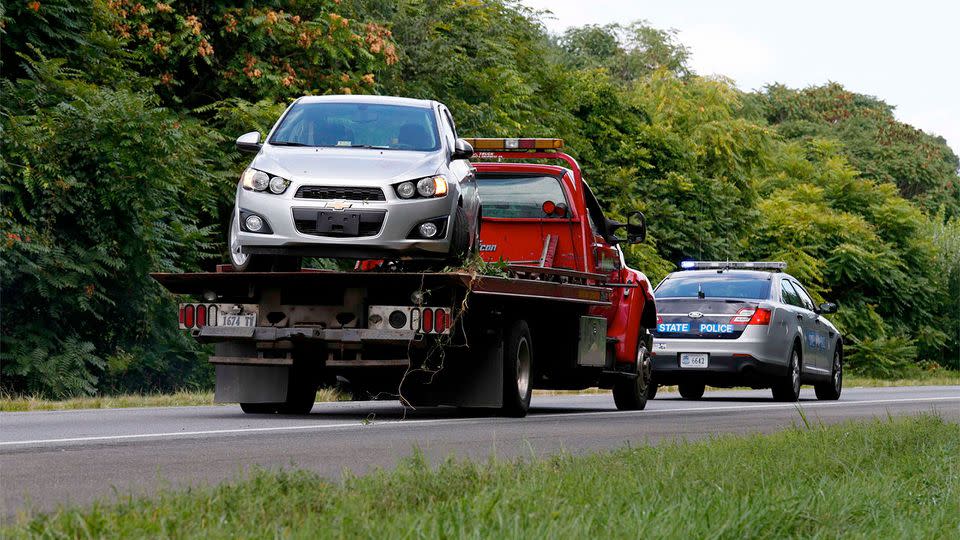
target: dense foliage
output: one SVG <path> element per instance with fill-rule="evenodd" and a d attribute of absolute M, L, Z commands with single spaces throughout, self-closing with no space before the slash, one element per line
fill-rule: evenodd
<path fill-rule="evenodd" d="M 221 261 L 223 223 L 244 158 L 231 149 L 234 136 L 251 129 L 266 130 L 291 98 L 307 93 L 377 93 L 439 99 L 451 107 L 465 136 L 562 136 L 613 215 L 643 209 L 652 227 L 649 242 L 628 248 L 629 261 L 657 280 L 683 259 L 781 258 L 819 296 L 842 305 L 835 319 L 849 336 L 849 363 L 864 372 L 885 376 L 936 364 L 956 368 L 960 355 L 960 161 L 943 140 L 895 120 L 892 107 L 874 97 L 855 94 L 835 83 L 796 91 L 776 84 L 756 93 L 742 93 L 727 80 L 698 77 L 686 64 L 688 52 L 673 34 L 643 23 L 572 28 L 561 36 L 547 35 L 535 13 L 509 0 L 372 0 L 172 1 L 166 2 L 41 0 L 8 2 L 2 6 L 0 204 L 0 284 L 2 288 L 2 383 L 4 390 L 61 396 L 118 390 L 159 390 L 210 385 L 202 350 L 175 329 L 172 299 L 147 277 L 149 271 L 197 270 Z"/>

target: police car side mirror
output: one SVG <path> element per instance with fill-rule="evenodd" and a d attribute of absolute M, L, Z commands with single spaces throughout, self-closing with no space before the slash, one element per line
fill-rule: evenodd
<path fill-rule="evenodd" d="M 451 159 L 454 160 L 468 159 L 472 157 L 474 153 L 474 149 L 471 144 L 464 140 L 465 139 L 458 138 L 455 142 L 454 150 L 451 155 Z"/>
<path fill-rule="evenodd" d="M 837 312 L 837 304 L 828 302 L 826 303 L 821 303 L 818 308 L 818 313 L 825 314 L 829 314 Z"/>
<path fill-rule="evenodd" d="M 628 242 L 632 244 L 643 242 L 646 238 L 647 232 L 647 228 L 644 214 L 639 211 L 635 211 L 628 216 L 627 225 L 627 230 Z"/>
<path fill-rule="evenodd" d="M 252 131 L 242 135 L 236 139 L 236 148 L 241 151 L 246 152 L 259 152 L 261 148 L 260 139 L 260 133 L 257 131 Z"/>

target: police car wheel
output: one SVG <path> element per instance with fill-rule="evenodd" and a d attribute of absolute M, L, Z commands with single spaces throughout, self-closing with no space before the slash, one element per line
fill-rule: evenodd
<path fill-rule="evenodd" d="M 800 353 L 795 345 L 791 353 L 787 375 L 773 385 L 772 390 L 773 397 L 776 401 L 791 402 L 799 401 L 800 388 L 801 370 L 802 363 Z"/>
<path fill-rule="evenodd" d="M 816 395 L 819 400 L 838 400 L 842 391 L 842 380 L 843 376 L 842 367 L 842 355 L 839 348 L 835 351 L 834 355 L 831 373 L 831 380 L 815 384 L 815 391 Z"/>

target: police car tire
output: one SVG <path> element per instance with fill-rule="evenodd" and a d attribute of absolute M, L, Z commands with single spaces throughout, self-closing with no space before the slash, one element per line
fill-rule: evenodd
<path fill-rule="evenodd" d="M 684 383 L 677 386 L 680 394 L 684 399 L 695 400 L 701 399 L 705 390 L 705 385 L 703 384 Z"/>
<path fill-rule="evenodd" d="M 842 391 L 842 357 L 841 350 L 835 350 L 830 381 L 815 383 L 815 393 L 818 400 L 838 400 Z"/>
<path fill-rule="evenodd" d="M 275 414 L 278 410 L 279 403 L 240 403 L 240 407 L 245 414 Z"/>
<path fill-rule="evenodd" d="M 800 388 L 801 384 L 794 386 L 792 376 L 794 371 L 799 371 L 798 380 L 802 380 L 802 358 L 795 344 L 791 352 L 790 361 L 787 375 L 779 379 L 771 388 L 774 400 L 784 402 L 795 402 L 799 400 Z"/>

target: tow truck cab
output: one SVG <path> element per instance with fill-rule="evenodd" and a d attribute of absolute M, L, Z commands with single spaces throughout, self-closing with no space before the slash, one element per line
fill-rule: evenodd
<path fill-rule="evenodd" d="M 590 284 L 602 284 L 616 289 L 609 306 L 594 306 L 588 309 L 591 315 L 605 319 L 607 336 L 617 364 L 636 363 L 639 344 L 650 350 L 650 330 L 656 326 L 656 310 L 652 286 L 644 273 L 626 266 L 620 244 L 644 241 L 647 226 L 641 212 L 631 214 L 626 224 L 607 219 L 599 202 L 583 177 L 578 162 L 562 151 L 563 141 L 559 139 L 467 139 L 474 147 L 476 160 L 483 160 L 474 164 L 482 205 L 480 257 L 489 264 L 507 260 L 514 265 L 527 265 L 596 275 L 586 280 Z M 562 160 L 566 166 L 531 163 L 516 163 L 517 160 Z M 626 235 L 616 236 L 621 229 L 626 229 Z"/>

